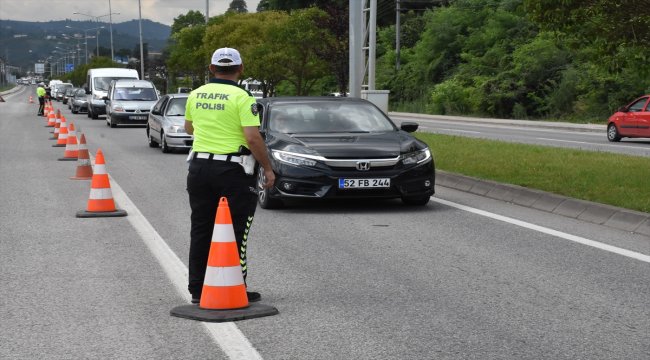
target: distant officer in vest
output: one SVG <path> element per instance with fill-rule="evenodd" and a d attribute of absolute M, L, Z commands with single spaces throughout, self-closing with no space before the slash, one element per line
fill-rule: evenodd
<path fill-rule="evenodd" d="M 45 87 L 43 82 L 39 83 L 37 88 L 36 91 L 39 103 L 38 117 L 39 116 L 43 116 L 44 114 L 44 109 L 46 92 Z"/>
<path fill-rule="evenodd" d="M 255 97 L 236 84 L 244 69 L 240 52 L 231 48 L 220 48 L 213 53 L 209 69 L 213 77 L 210 82 L 191 92 L 186 103 L 185 130 L 194 137 L 187 179 L 187 188 L 191 210 L 191 238 L 189 260 L 189 280 L 188 289 L 192 296 L 192 303 L 199 303 L 203 285 L 218 202 L 221 197 L 227 197 L 231 213 L 244 279 L 248 268 L 246 253 L 248 234 L 257 205 L 256 176 L 253 174 L 250 153 L 262 168 L 265 188 L 273 186 L 275 178 L 266 149 L 264 141 L 259 132 L 260 121 Z M 250 302 L 258 301 L 262 298 L 258 292 L 246 291 Z"/>

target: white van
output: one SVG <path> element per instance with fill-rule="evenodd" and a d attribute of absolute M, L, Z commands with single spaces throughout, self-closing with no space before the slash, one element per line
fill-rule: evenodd
<path fill-rule="evenodd" d="M 150 81 L 144 80 L 121 79 L 112 81 L 109 87 L 108 94 L 104 99 L 106 102 L 106 113 L 107 123 L 111 128 L 115 128 L 119 124 L 146 124 L 151 107 L 159 100 L 155 86 Z"/>
<path fill-rule="evenodd" d="M 95 69 L 89 69 L 87 73 L 87 79 L 85 87 L 88 105 L 88 117 L 95 119 L 100 115 L 106 114 L 106 105 L 104 99 L 108 94 L 108 90 L 110 85 L 113 80 L 124 79 L 139 79 L 137 71 L 133 69 L 119 68 L 97 68 Z"/>

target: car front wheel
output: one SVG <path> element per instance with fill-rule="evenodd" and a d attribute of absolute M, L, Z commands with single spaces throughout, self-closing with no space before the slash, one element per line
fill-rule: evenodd
<path fill-rule="evenodd" d="M 265 181 L 264 170 L 261 166 L 258 169 L 257 183 L 258 191 L 258 201 L 261 208 L 266 209 L 275 209 L 279 208 L 283 206 L 283 202 L 278 199 L 271 198 L 270 193 L 270 189 L 262 188 Z"/>
<path fill-rule="evenodd" d="M 161 149 L 163 153 L 169 153 L 171 152 L 171 148 L 168 146 L 164 132 L 161 131 Z"/>
<path fill-rule="evenodd" d="M 607 137 L 610 142 L 616 142 L 620 141 L 621 137 L 617 130 L 616 125 L 612 123 L 611 125 L 610 123 L 607 129 Z"/>
<path fill-rule="evenodd" d="M 159 145 L 157 141 L 152 138 L 149 127 L 147 127 L 147 131 L 146 132 L 148 139 L 148 143 L 149 147 L 153 148 L 157 148 Z"/>

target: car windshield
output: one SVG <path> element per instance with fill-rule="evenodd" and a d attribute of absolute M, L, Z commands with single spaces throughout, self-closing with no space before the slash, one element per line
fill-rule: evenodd
<path fill-rule="evenodd" d="M 132 79 L 133 81 L 133 78 L 118 77 L 98 77 L 94 78 L 94 89 L 97 90 L 103 91 L 107 91 L 112 80 L 127 79 Z"/>
<path fill-rule="evenodd" d="M 157 100 L 157 96 L 155 90 L 152 88 L 144 88 L 131 87 L 127 88 L 116 88 L 115 91 L 114 100 L 121 100 L 144 101 L 153 101 Z"/>
<path fill-rule="evenodd" d="M 319 101 L 321 102 L 273 104 L 269 113 L 269 130 L 290 134 L 313 133 L 360 133 L 393 131 L 397 130 L 392 123 L 381 111 L 369 104 L 352 102 Z"/>
<path fill-rule="evenodd" d="M 173 98 L 175 99 L 171 99 L 169 104 L 165 115 L 170 116 L 184 116 L 186 107 L 187 98 Z"/>
<path fill-rule="evenodd" d="M 80 89 L 76 91 L 74 95 L 76 97 L 85 97 L 86 95 L 86 93 L 84 89 Z"/>

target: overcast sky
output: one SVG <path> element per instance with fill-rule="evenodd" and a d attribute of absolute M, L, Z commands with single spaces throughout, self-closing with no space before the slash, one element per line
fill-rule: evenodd
<path fill-rule="evenodd" d="M 37 21 L 41 22 L 70 19 L 75 20 L 89 20 L 87 16 L 73 14 L 73 12 L 83 13 L 94 16 L 100 16 L 109 14 L 109 0 L 0 0 L 0 19 L 5 20 Z M 174 18 L 191 10 L 197 10 L 204 14 L 206 6 L 206 0 L 141 0 L 143 19 L 148 19 L 168 25 L 172 24 Z M 111 11 L 120 15 L 113 15 L 113 22 L 118 23 L 138 18 L 138 0 L 111 0 Z M 209 0 L 209 9 L 210 17 L 224 13 L 232 0 Z M 246 0 L 248 11 L 254 13 L 260 0 Z M 99 20 L 108 22 L 109 17 L 105 16 Z"/>

